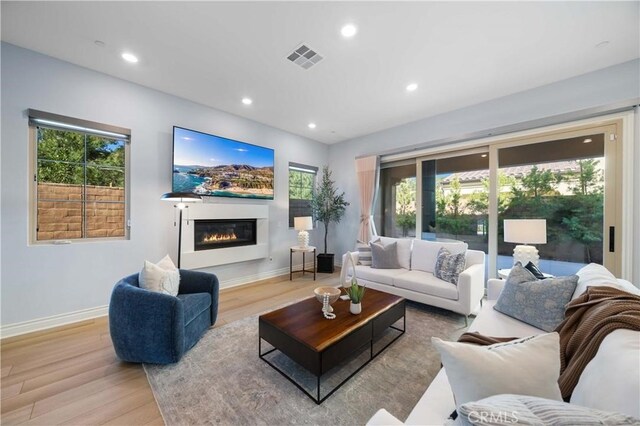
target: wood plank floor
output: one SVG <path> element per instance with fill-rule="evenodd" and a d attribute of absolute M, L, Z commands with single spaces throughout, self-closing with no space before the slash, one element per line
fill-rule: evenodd
<path fill-rule="evenodd" d="M 84 425 L 147 425 L 164 424 L 141 364 L 123 363 L 117 359 L 110 339 L 107 318 L 103 317 L 41 332 L 4 339 L 0 343 L 0 393 L 1 401 L 0 424 L 5 425 L 21 424 L 30 425 L 51 425 L 55 424 Z M 311 295 L 313 288 L 322 285 L 337 284 L 338 273 L 332 274 L 319 274 L 316 282 L 309 273 L 303 277 L 298 274 L 292 282 L 285 276 L 221 291 L 217 327 Z"/>

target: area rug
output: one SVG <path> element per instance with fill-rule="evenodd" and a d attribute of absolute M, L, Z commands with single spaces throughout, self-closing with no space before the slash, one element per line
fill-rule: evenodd
<path fill-rule="evenodd" d="M 465 331 L 464 318 L 458 314 L 410 302 L 407 306 L 407 332 L 396 341 L 319 406 L 270 366 L 258 358 L 258 317 L 254 316 L 208 331 L 196 346 L 187 353 L 179 363 L 167 366 L 149 365 L 144 366 L 156 400 L 167 425 L 284 425 L 289 424 L 364 425 L 378 409 L 385 408 L 401 420 L 405 420 L 439 370 L 441 361 L 430 341 L 432 336 L 454 340 Z M 309 389 L 313 389 L 315 379 L 277 350 L 269 359 L 293 375 Z M 332 381 L 337 383 L 357 367 L 368 353 L 363 352 L 360 356 L 335 369 L 325 381 L 330 385 Z M 394 331 L 390 330 L 384 338 L 392 339 Z"/>

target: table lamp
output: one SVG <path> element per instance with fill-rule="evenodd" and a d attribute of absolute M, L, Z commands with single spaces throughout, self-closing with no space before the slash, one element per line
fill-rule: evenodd
<path fill-rule="evenodd" d="M 169 192 L 171 193 L 166 193 L 161 196 L 161 200 L 175 202 L 174 206 L 179 212 L 178 227 L 179 225 L 178 242 L 177 267 L 180 268 L 181 258 L 181 242 L 182 226 L 183 210 L 189 207 L 185 203 L 202 202 L 202 198 L 200 195 L 189 193 Z M 174 226 L 176 226 L 175 215 L 174 217 Z"/>
<path fill-rule="evenodd" d="M 513 256 L 514 264 L 520 262 L 524 266 L 530 261 L 538 267 L 539 257 L 538 251 L 535 246 L 529 244 L 547 244 L 546 225 L 546 219 L 504 219 L 504 241 L 510 243 L 515 243 L 519 244 L 514 249 Z"/>
<path fill-rule="evenodd" d="M 294 229 L 299 231 L 298 236 L 298 242 L 299 246 L 304 247 L 308 247 L 309 239 L 309 233 L 306 231 L 313 229 L 313 222 L 311 216 L 306 216 L 304 217 L 294 217 Z"/>

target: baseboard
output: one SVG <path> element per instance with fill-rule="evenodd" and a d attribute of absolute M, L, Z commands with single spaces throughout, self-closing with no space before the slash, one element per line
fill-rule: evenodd
<path fill-rule="evenodd" d="M 102 317 L 108 315 L 108 305 L 73 312 L 6 325 L 0 325 L 0 339 L 8 338 L 58 327 L 86 320 Z M 267 272 L 246 276 L 220 282 L 220 288 L 225 289 L 240 286 L 267 279 L 289 275 L 289 267 L 285 267 Z M 313 262 L 306 264 L 306 269 L 313 269 Z M 294 265 L 294 269 L 302 269 L 302 263 Z"/>
<path fill-rule="evenodd" d="M 235 279 L 220 281 L 220 289 L 226 289 L 253 283 L 259 281 L 274 278 L 281 276 L 288 276 L 290 271 L 289 267 L 285 267 L 274 270 L 242 277 Z M 314 266 L 313 262 L 307 262 L 305 268 L 306 269 L 311 270 Z M 293 265 L 294 270 L 302 269 L 302 263 Z"/>
<path fill-rule="evenodd" d="M 20 335 L 49 329 L 91 319 L 106 316 L 108 313 L 108 306 L 101 306 L 93 308 L 36 319 L 23 322 L 5 325 L 0 325 L 0 339 L 12 337 Z"/>

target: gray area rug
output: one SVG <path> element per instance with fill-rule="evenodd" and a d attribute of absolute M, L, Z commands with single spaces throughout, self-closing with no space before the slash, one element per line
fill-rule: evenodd
<path fill-rule="evenodd" d="M 319 406 L 270 366 L 258 358 L 258 318 L 254 316 L 208 331 L 196 346 L 187 353 L 178 364 L 165 366 L 151 365 L 144 366 L 155 397 L 167 425 L 284 425 L 288 424 L 363 425 L 379 408 L 385 408 L 401 420 L 406 418 L 440 369 L 439 357 L 429 340 L 433 336 L 454 340 L 465 331 L 463 317 L 450 312 L 410 302 L 407 306 L 407 332 Z M 269 355 L 269 359 L 294 376 L 309 390 L 314 389 L 316 379 L 277 351 Z M 322 380 L 330 386 L 340 381 L 358 367 L 368 355 L 368 350 L 333 370 Z M 390 329 L 384 339 L 389 340 L 397 335 Z M 263 353 L 271 347 L 263 341 Z M 322 386 L 322 394 L 327 394 L 327 388 Z M 384 346 L 383 340 L 376 348 Z M 402 320 L 397 325 L 402 328 Z"/>

